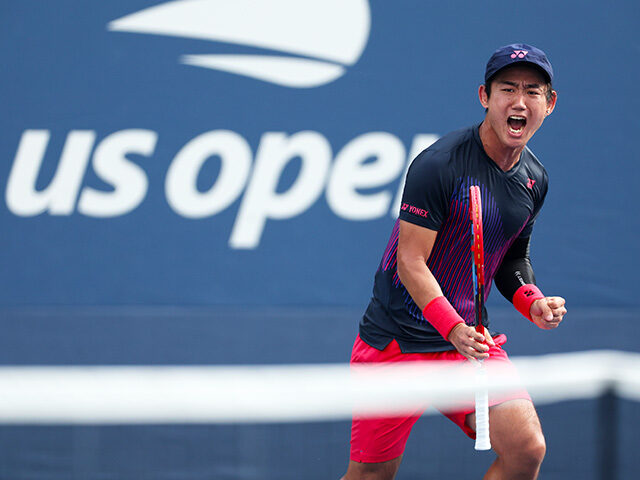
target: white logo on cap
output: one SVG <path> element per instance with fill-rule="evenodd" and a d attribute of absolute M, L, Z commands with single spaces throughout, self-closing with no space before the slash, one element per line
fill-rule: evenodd
<path fill-rule="evenodd" d="M 115 31 L 164 35 L 213 41 L 276 51 L 280 54 L 184 54 L 180 59 L 181 63 L 233 73 L 288 87 L 305 88 L 316 87 L 330 82 L 342 76 L 360 57 L 366 45 L 370 30 L 370 12 L 367 0 L 271 0 L 267 1 L 245 0 L 176 0 L 145 9 L 110 22 L 106 28 Z"/>

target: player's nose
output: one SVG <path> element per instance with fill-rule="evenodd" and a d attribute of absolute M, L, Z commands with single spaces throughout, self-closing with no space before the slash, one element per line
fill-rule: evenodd
<path fill-rule="evenodd" d="M 517 93 L 519 94 L 516 94 L 513 100 L 513 108 L 517 109 L 518 110 L 522 110 L 526 109 L 525 94 L 521 93 Z"/>

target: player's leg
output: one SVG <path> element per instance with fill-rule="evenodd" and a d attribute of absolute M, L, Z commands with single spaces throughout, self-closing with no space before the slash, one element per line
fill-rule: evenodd
<path fill-rule="evenodd" d="M 365 418 L 354 416 L 351 429 L 350 454 L 350 461 L 343 480 L 390 480 L 394 478 L 398 470 L 408 435 L 416 419 L 405 418 Z M 395 341 L 391 342 L 384 350 L 379 350 L 366 344 L 358 335 L 354 343 L 351 359 L 351 365 L 355 367 L 362 364 L 391 362 L 399 360 L 402 355 L 399 347 Z"/>
<path fill-rule="evenodd" d="M 413 425 L 422 414 L 422 410 L 405 415 L 390 417 L 381 417 L 369 418 L 355 417 L 352 422 L 350 460 L 344 480 L 393 480 L 399 468 L 406 443 Z M 358 336 L 354 344 L 351 360 L 352 366 L 373 363 L 395 363 L 419 360 L 423 361 L 431 359 L 434 354 L 403 354 L 395 340 L 390 343 L 382 351 L 368 345 Z"/>
<path fill-rule="evenodd" d="M 392 480 L 398 471 L 410 431 L 422 412 L 416 412 L 415 416 L 407 416 L 364 418 L 355 417 L 352 423 L 350 449 L 350 460 L 347 471 L 343 479 L 348 480 Z"/>
<path fill-rule="evenodd" d="M 401 463 L 402 456 L 385 462 L 374 463 L 356 462 L 352 460 L 349 463 L 347 471 L 341 480 L 393 480 L 395 477 Z"/>
<path fill-rule="evenodd" d="M 537 478 L 546 450 L 546 446 L 539 419 L 531 401 L 524 399 L 515 399 L 490 407 L 490 434 L 492 447 L 497 454 L 497 458 L 484 476 L 484 480 L 505 479 L 503 478 L 529 480 Z M 475 417 L 473 413 L 467 416 L 467 422 L 471 428 L 475 429 Z"/>

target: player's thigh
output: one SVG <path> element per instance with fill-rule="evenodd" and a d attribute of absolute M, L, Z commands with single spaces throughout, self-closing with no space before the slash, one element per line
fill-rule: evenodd
<path fill-rule="evenodd" d="M 517 452 L 537 451 L 545 449 L 545 442 L 539 418 L 531 401 L 524 399 L 515 399 L 490 407 L 490 433 L 492 446 L 498 455 L 504 456 Z"/>
<path fill-rule="evenodd" d="M 402 459 L 402 455 L 386 462 L 372 463 L 356 462 L 352 460 L 349 463 L 347 472 L 341 480 L 393 480 L 397 473 Z"/>

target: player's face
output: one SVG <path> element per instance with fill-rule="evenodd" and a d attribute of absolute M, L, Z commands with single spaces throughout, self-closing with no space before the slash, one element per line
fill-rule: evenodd
<path fill-rule="evenodd" d="M 525 65 L 516 65 L 498 73 L 491 83 L 491 93 L 489 97 L 483 84 L 480 88 L 479 92 L 481 104 L 488 109 L 485 120 L 487 124 L 494 133 L 495 137 L 502 146 L 508 148 L 523 148 L 542 124 L 546 116 L 552 112 L 555 105 L 556 96 L 554 91 L 550 101 L 547 101 L 547 87 L 544 77 L 536 68 Z"/>

